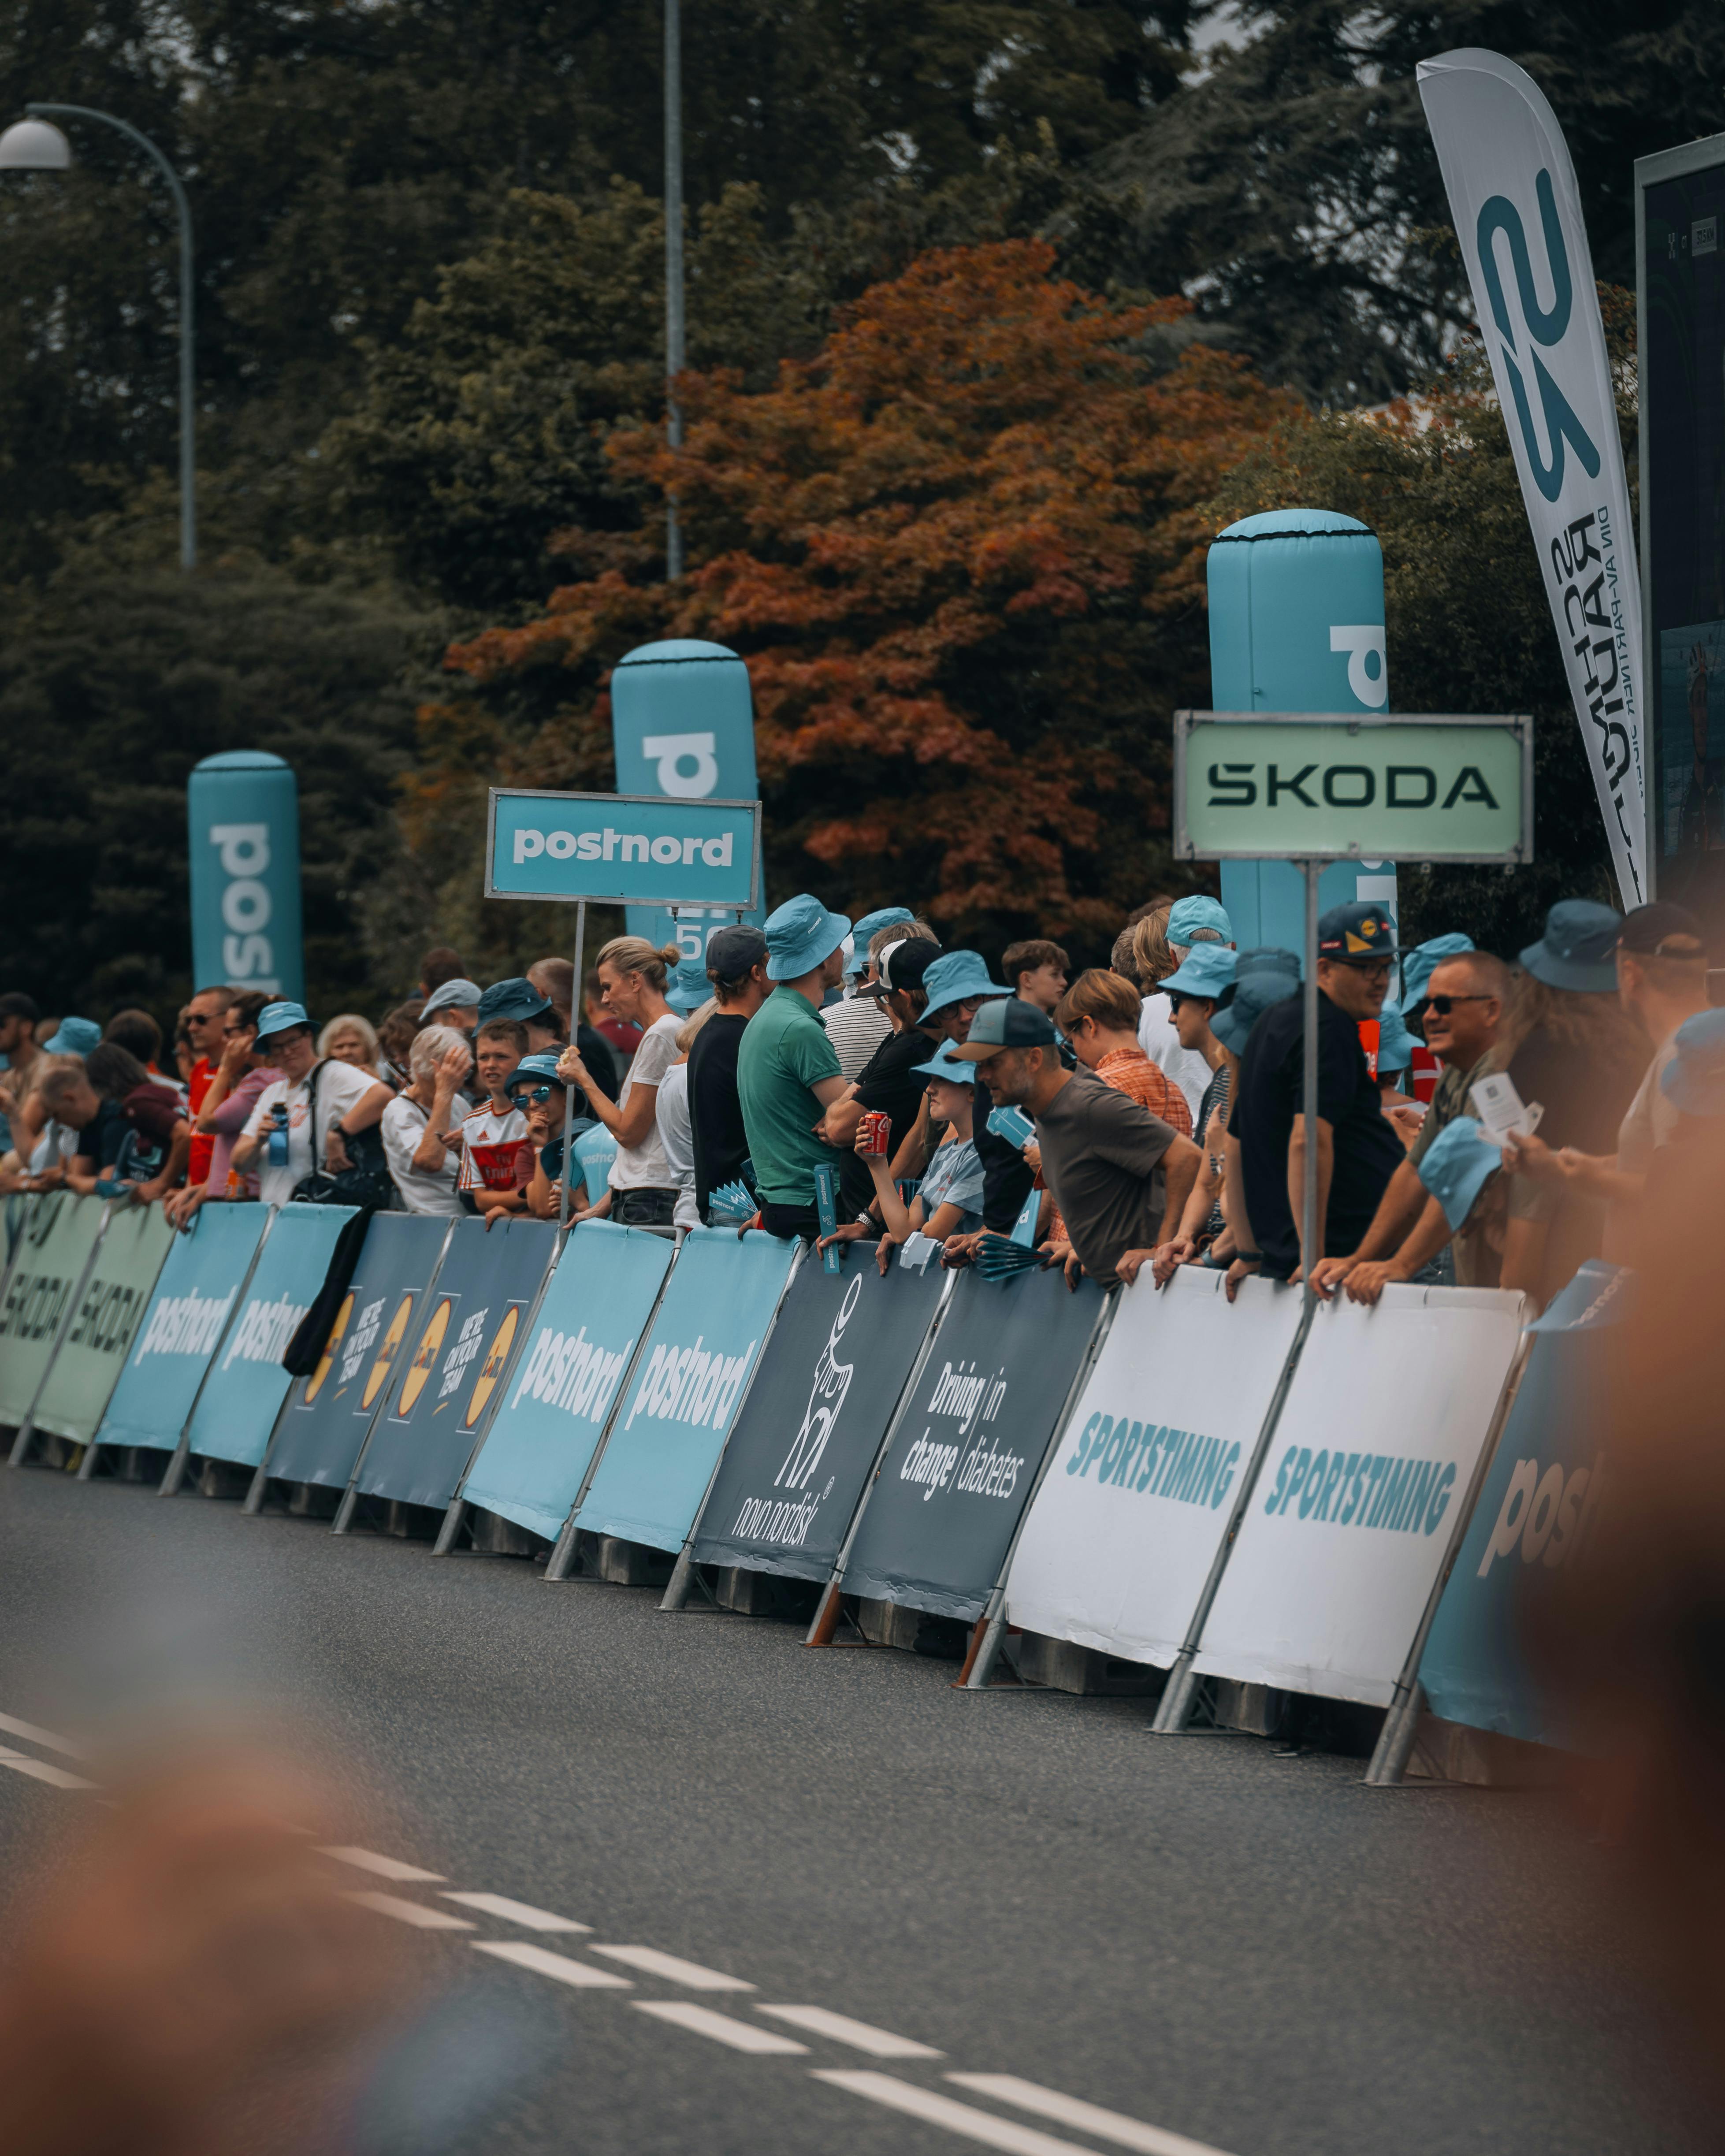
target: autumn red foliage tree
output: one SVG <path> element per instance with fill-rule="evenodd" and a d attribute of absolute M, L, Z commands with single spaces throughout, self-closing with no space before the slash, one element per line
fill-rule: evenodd
<path fill-rule="evenodd" d="M 608 669 L 631 646 L 663 636 L 710 637 L 743 654 L 753 680 L 772 897 L 805 885 L 857 906 L 911 898 L 953 934 L 992 942 L 1035 926 L 1094 947 L 1167 870 L 1167 747 L 1172 709 L 1206 697 L 1199 505 L 1276 411 L 1276 400 L 1236 358 L 1192 341 L 1183 300 L 1118 305 L 1055 275 L 1054 249 L 1033 240 L 932 252 L 856 302 L 812 362 L 783 364 L 774 388 L 752 395 L 727 374 L 685 378 L 685 445 L 674 454 L 647 429 L 614 434 L 608 454 L 652 512 L 631 538 L 568 539 L 579 572 L 535 619 L 485 631 L 448 654 L 465 691 L 422 715 L 424 763 L 409 810 L 421 846 L 447 841 L 455 807 L 488 776 L 542 785 L 610 785 Z M 660 502 L 674 488 L 691 552 L 685 580 L 664 582 Z"/>

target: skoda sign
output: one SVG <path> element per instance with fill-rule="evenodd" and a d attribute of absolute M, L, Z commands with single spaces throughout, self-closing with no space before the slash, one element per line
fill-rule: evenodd
<path fill-rule="evenodd" d="M 486 896 L 646 906 L 704 906 L 747 910 L 756 904 L 759 802 L 539 792 L 495 788 L 490 791 L 485 886 Z"/>

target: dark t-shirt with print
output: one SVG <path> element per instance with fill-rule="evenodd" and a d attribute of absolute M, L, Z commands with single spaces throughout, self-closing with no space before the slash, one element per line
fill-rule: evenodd
<path fill-rule="evenodd" d="M 940 1043 L 916 1027 L 894 1033 L 879 1045 L 858 1075 L 856 1099 L 864 1109 L 887 1113 L 892 1120 L 887 1159 L 891 1161 L 915 1123 L 929 1081 L 914 1067 L 934 1058 Z M 853 1152 L 846 1154 L 840 1163 L 840 1220 L 853 1219 L 870 1205 L 875 1195 L 873 1179 L 863 1159 Z"/>

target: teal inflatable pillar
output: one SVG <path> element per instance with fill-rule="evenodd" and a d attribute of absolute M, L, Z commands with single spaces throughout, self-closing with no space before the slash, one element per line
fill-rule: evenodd
<path fill-rule="evenodd" d="M 1367 526 L 1333 511 L 1296 508 L 1249 517 L 1226 528 L 1211 545 L 1207 561 L 1213 709 L 1222 711 L 1383 712 L 1389 706 L 1382 550 Z M 1281 860 L 1221 862 L 1222 898 L 1240 948 L 1268 944 L 1300 952 L 1304 947 L 1304 886 L 1298 870 Z M 1320 885 L 1320 910 L 1357 900 L 1375 902 L 1397 919 L 1396 870 L 1392 861 L 1332 864 Z"/>
<path fill-rule="evenodd" d="M 738 655 L 722 645 L 694 639 L 672 639 L 637 647 L 619 661 L 610 680 L 618 793 L 677 798 L 753 800 L 757 795 L 752 694 L 747 665 Z M 720 927 L 736 921 L 735 909 L 670 909 L 631 906 L 626 909 L 628 933 L 645 937 L 657 946 L 678 942 L 688 955 L 696 956 Z M 757 927 L 766 917 L 764 901 L 743 917 Z"/>
<path fill-rule="evenodd" d="M 195 766 L 187 783 L 193 987 L 226 985 L 297 1001 L 304 998 L 299 813 L 295 773 L 280 757 L 261 751 L 239 751 L 206 757 Z"/>

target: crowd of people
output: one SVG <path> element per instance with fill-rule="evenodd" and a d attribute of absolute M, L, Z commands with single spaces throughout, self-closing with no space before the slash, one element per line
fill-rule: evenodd
<path fill-rule="evenodd" d="M 427 953 L 416 993 L 376 1024 L 348 1012 L 317 1024 L 300 1002 L 218 985 L 195 993 L 167 1043 L 148 1012 L 46 1018 L 26 994 L 0 994 L 0 1193 L 65 1188 L 161 1204 L 182 1228 L 206 1203 L 241 1198 L 675 1229 L 722 1224 L 819 1243 L 868 1239 L 883 1267 L 906 1245 L 937 1245 L 945 1265 L 978 1263 L 1003 1240 L 1104 1286 L 1199 1265 L 1224 1270 L 1230 1297 L 1252 1272 L 1372 1304 L 1392 1281 L 1508 1286 L 1542 1307 L 1589 1255 L 1633 1265 L 1649 1183 L 1682 1173 L 1682 1151 L 1704 1118 L 1725 1112 L 1725 1012 L 1712 1009 L 1702 926 L 1681 907 L 1561 901 L 1513 963 L 1450 932 L 1403 949 L 1382 906 L 1341 906 L 1319 922 L 1316 1147 L 1304 1127 L 1305 999 L 1298 953 L 1237 946 L 1225 909 L 1204 895 L 1151 901 L 1126 925 L 1106 967 L 1073 973 L 1066 951 L 1043 937 L 1009 946 L 996 977 L 977 951 L 950 948 L 906 906 L 849 918 L 804 893 L 752 926 L 715 930 L 699 957 L 626 935 L 605 943 L 574 1007 L 574 968 L 554 957 L 482 988 L 448 947 Z M 1316 1247 L 1305 1248 L 1307 1160 L 1316 1160 Z"/>

